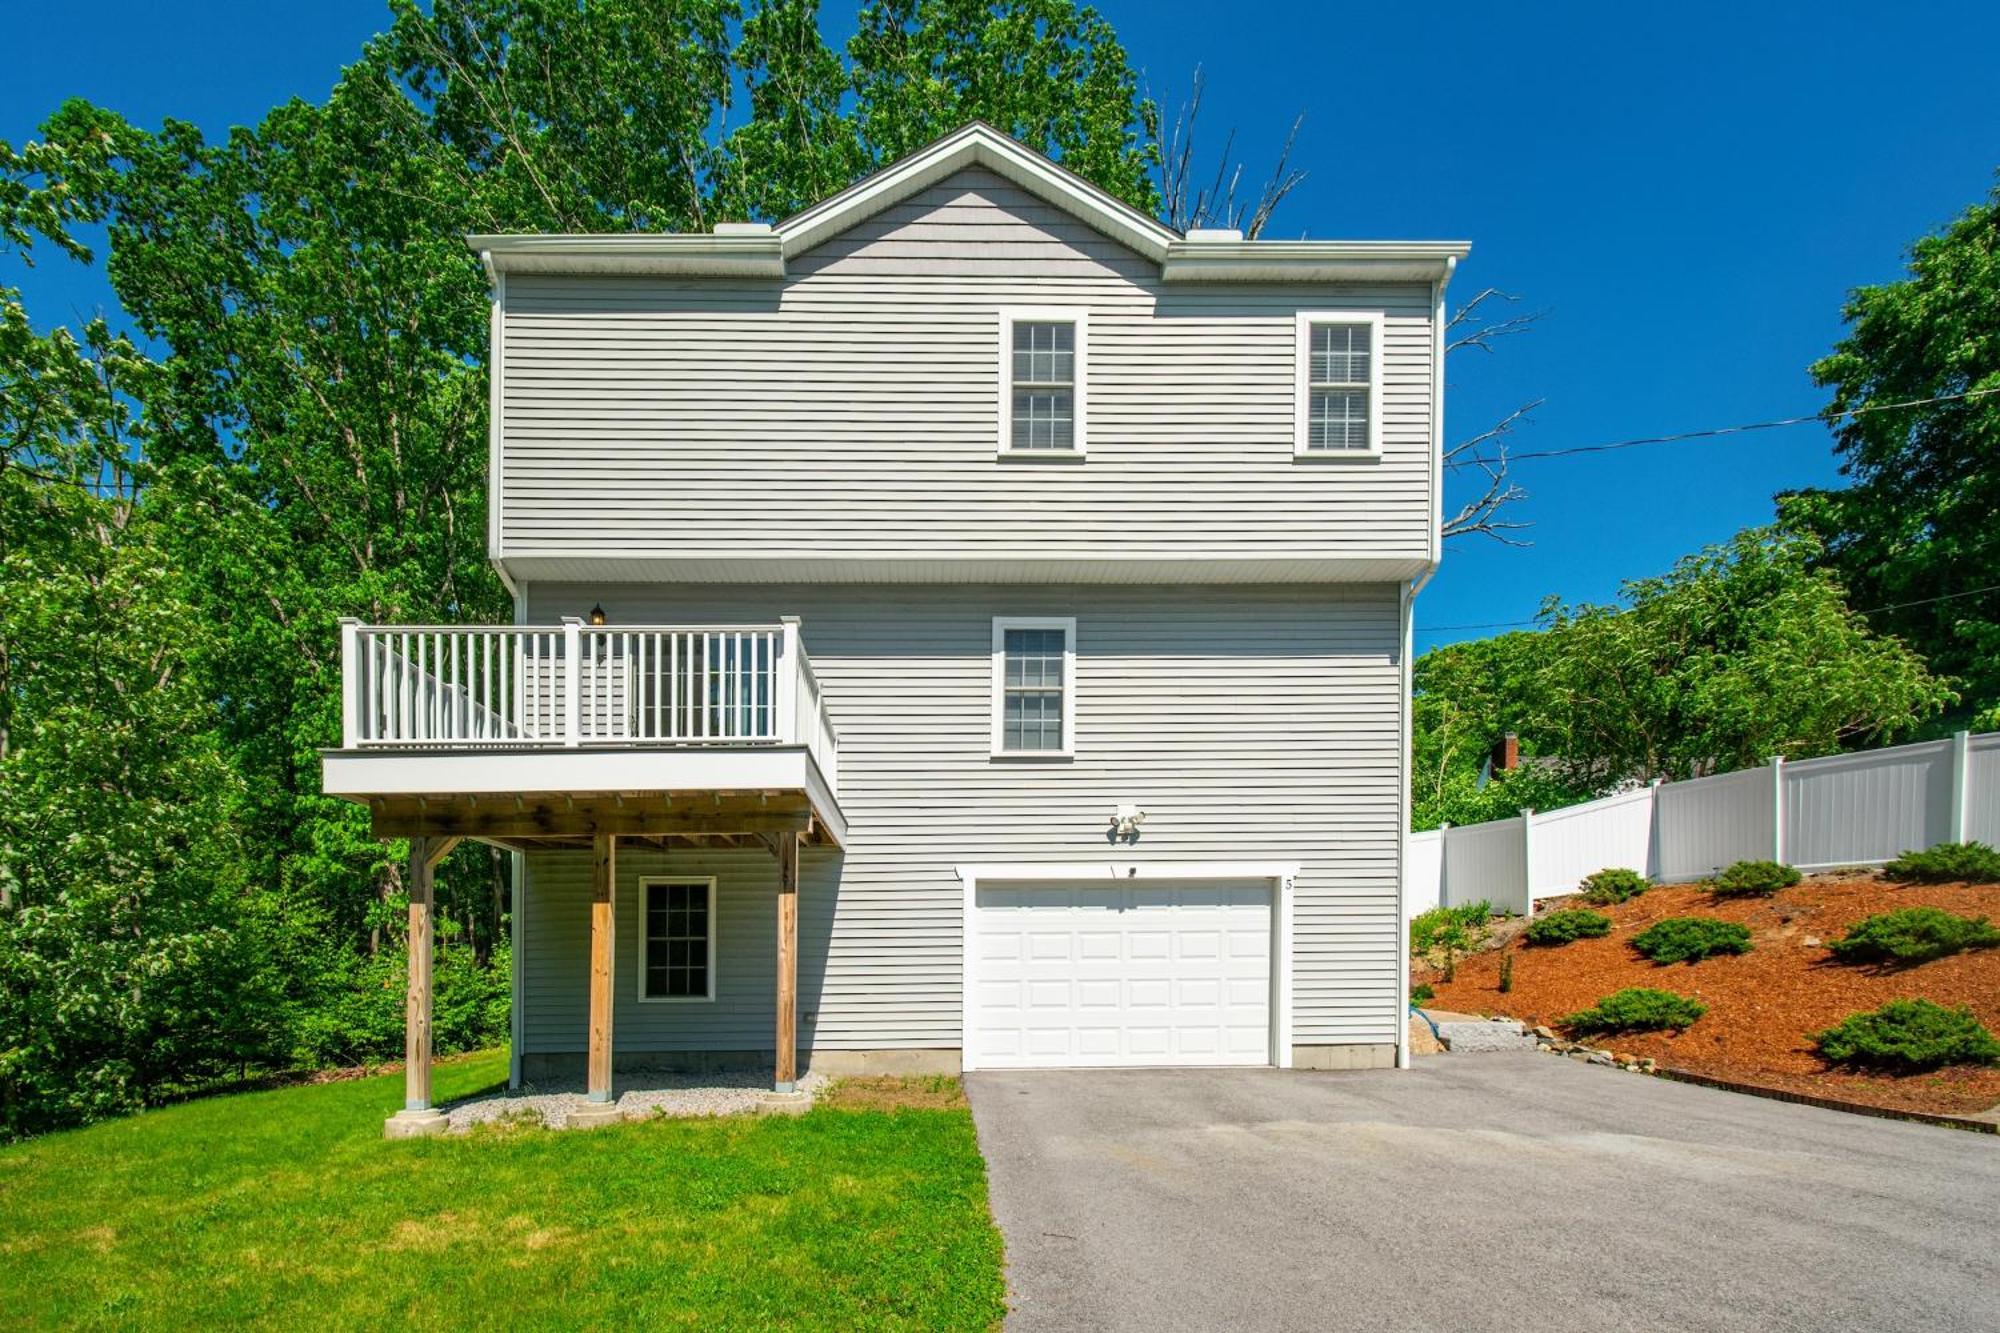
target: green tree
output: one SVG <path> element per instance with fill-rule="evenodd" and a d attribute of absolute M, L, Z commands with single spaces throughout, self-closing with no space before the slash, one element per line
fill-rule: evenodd
<path fill-rule="evenodd" d="M 1415 810 L 1422 828 L 1443 819 L 1485 818 L 1602 793 L 1649 778 L 1681 779 L 1758 764 L 1773 755 L 1801 758 L 1892 741 L 1943 710 L 1955 695 L 1900 641 L 1876 634 L 1850 607 L 1833 573 L 1813 567 L 1821 547 L 1809 534 L 1764 527 L 1683 559 L 1666 575 L 1626 583 L 1621 606 L 1546 604 L 1543 630 L 1433 650 L 1417 663 Z M 1488 796 L 1468 797 L 1486 748 L 1501 730 L 1515 730 L 1532 761 Z"/>
<path fill-rule="evenodd" d="M 244 788 L 212 732 L 209 683 L 200 674 L 214 629 L 199 618 L 140 486 L 139 430 L 126 400 L 157 370 L 97 321 L 79 341 L 62 330 L 38 336 L 12 290 L 0 292 L 0 571 L 0 1138 L 134 1108 L 170 1081 L 195 1080 L 261 1055 L 269 1036 L 273 971 L 269 905 L 247 876 L 236 822 Z"/>
<path fill-rule="evenodd" d="M 1983 725 L 2000 725 L 2000 551 L 2000 382 L 2000 187 L 1941 232 L 1917 241 L 1911 249 L 1906 279 L 1853 291 L 1843 311 L 1849 332 L 1811 371 L 1817 383 L 1832 390 L 1831 413 L 1854 413 L 1838 425 L 1836 448 L 1850 487 L 1786 497 L 1787 514 L 1825 536 L 1825 561 L 1850 588 L 1874 625 L 1907 641 L 1940 672 L 1962 678 L 1967 712 L 1984 712 Z M 1955 395 L 1977 395 L 1887 411 L 1884 405 Z"/>

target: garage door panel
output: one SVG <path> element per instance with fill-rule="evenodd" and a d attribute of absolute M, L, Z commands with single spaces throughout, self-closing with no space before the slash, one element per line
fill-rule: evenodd
<path fill-rule="evenodd" d="M 981 887 L 974 905 L 977 934 L 974 1025 L 967 1047 L 988 1067 L 1145 1064 L 1261 1064 L 1270 1061 L 1271 893 L 1264 884 L 1192 884 L 1173 885 Z"/>

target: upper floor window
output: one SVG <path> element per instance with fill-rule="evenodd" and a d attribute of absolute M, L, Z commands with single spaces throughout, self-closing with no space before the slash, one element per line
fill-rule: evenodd
<path fill-rule="evenodd" d="M 1075 623 L 1074 618 L 996 618 L 993 623 L 993 755 L 1063 759 L 1073 754 Z"/>
<path fill-rule="evenodd" d="M 1000 362 L 1000 453 L 1054 458 L 1082 456 L 1084 446 L 1086 319 L 1081 310 L 1002 310 Z"/>
<path fill-rule="evenodd" d="M 1297 328 L 1297 423 L 1295 453 L 1309 457 L 1376 456 L 1381 448 L 1381 316 L 1373 313 L 1300 313 Z"/>

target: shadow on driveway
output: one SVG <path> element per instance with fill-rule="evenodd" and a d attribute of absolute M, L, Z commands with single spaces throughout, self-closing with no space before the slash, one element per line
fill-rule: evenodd
<path fill-rule="evenodd" d="M 1753 1098 L 1527 1053 L 1430 1058 L 1409 1071 L 1133 1070 L 971 1073 L 966 1080 L 1008 1253 L 1012 1329 L 1440 1329 L 1859 1329 L 1999 1329 L 2000 1139 Z"/>

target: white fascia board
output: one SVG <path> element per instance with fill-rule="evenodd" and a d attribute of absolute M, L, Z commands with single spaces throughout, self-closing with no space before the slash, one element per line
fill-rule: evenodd
<path fill-rule="evenodd" d="M 533 582 L 679 582 L 709 584 L 805 583 L 812 584 L 924 584 L 1005 583 L 1112 585 L 1274 583 L 1398 583 L 1435 568 L 1426 550 L 1376 556 L 1249 556 L 1189 557 L 1091 554 L 1051 557 L 964 557 L 921 554 L 844 557 L 803 552 L 748 556 L 726 551 L 699 551 L 676 555 L 608 549 L 570 551 L 510 548 L 506 562 L 515 579 Z"/>
<path fill-rule="evenodd" d="M 777 224 L 786 257 L 800 254 L 965 167 L 979 165 L 988 168 L 1153 261 L 1160 262 L 1179 237 L 1172 230 L 983 122 L 974 122 L 870 176 L 850 188 Z"/>
<path fill-rule="evenodd" d="M 472 235 L 465 238 L 468 245 L 482 254 L 490 273 L 599 274 L 653 276 L 747 277 L 776 279 L 784 277 L 784 249 L 776 234 L 622 234 L 556 234 Z"/>
<path fill-rule="evenodd" d="M 1171 282 L 1273 282 L 1440 281 L 1469 250 L 1469 243 L 1456 241 L 1418 242 L 1392 241 L 1178 241 L 1169 246 L 1162 264 L 1162 279 Z"/>
<path fill-rule="evenodd" d="M 328 795 L 364 802 L 372 797 L 558 794 L 582 795 L 587 793 L 760 790 L 805 791 L 838 843 L 846 844 L 846 824 L 832 791 L 804 746 L 634 748 L 620 747 L 489 747 L 476 744 L 453 750 L 331 750 L 322 752 L 322 789 Z"/>

